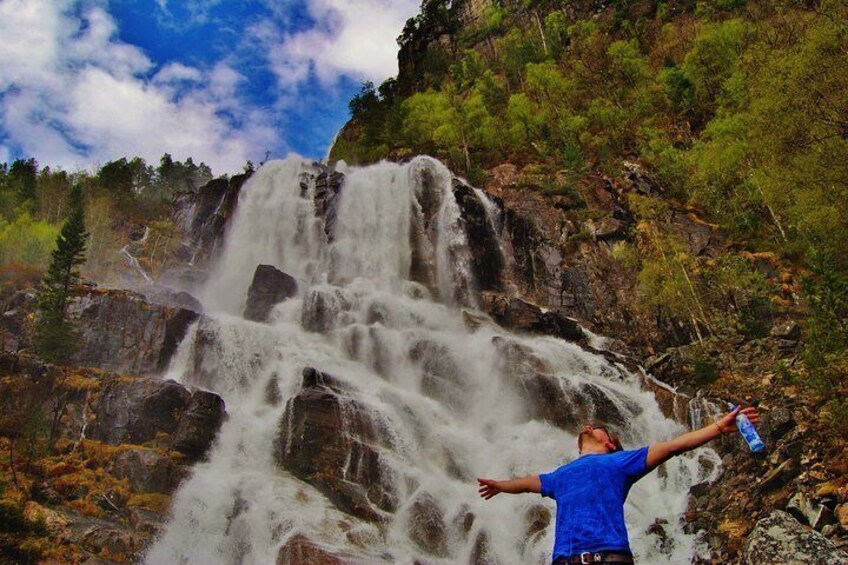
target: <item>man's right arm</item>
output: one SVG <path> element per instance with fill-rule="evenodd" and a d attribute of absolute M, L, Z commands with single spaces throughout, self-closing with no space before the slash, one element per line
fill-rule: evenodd
<path fill-rule="evenodd" d="M 716 422 L 697 430 L 686 433 L 666 442 L 660 442 L 650 446 L 647 454 L 646 465 L 648 469 L 652 469 L 674 456 L 694 449 L 724 434 L 734 433 L 736 429 L 735 418 L 740 413 L 745 414 L 753 424 L 759 423 L 759 415 L 756 407 L 749 407 L 742 410 L 738 406 Z"/>
<path fill-rule="evenodd" d="M 538 475 L 508 480 L 477 479 L 480 486 L 478 490 L 480 496 L 487 500 L 502 492 L 505 493 L 515 494 L 528 492 L 537 493 L 541 493 L 541 481 Z"/>

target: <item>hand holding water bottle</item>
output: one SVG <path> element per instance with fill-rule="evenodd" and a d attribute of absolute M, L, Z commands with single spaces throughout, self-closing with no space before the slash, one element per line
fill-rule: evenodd
<path fill-rule="evenodd" d="M 737 428 L 744 438 L 753 452 L 761 451 L 765 446 L 755 429 L 755 424 L 759 423 L 759 414 L 756 407 L 750 407 L 743 409 L 739 406 L 730 406 L 730 412 L 714 424 L 722 434 L 733 433 Z"/>

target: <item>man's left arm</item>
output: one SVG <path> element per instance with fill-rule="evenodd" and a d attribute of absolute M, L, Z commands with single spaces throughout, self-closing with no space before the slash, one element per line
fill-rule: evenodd
<path fill-rule="evenodd" d="M 732 433 L 736 430 L 735 419 L 738 414 L 744 414 L 755 424 L 759 422 L 759 416 L 756 407 L 749 407 L 742 410 L 737 406 L 734 410 L 716 422 L 699 429 L 678 436 L 671 440 L 654 444 L 649 446 L 646 462 L 648 469 L 652 469 L 674 456 L 694 449 L 724 434 Z"/>

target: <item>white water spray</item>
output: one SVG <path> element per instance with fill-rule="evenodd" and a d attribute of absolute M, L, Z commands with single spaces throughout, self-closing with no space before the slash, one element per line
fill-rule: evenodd
<path fill-rule="evenodd" d="M 467 242 L 446 168 L 431 159 L 419 158 L 406 165 L 382 164 L 347 171 L 331 242 L 314 207 L 315 184 L 305 176 L 311 165 L 296 158 L 265 164 L 244 187 L 223 254 L 203 295 L 206 309 L 226 312 L 202 319 L 191 329 L 174 359 L 168 375 L 222 394 L 229 414 L 207 462 L 199 464 L 174 498 L 172 520 L 146 557 L 147 564 L 274 564 L 286 543 L 299 534 L 355 563 L 548 563 L 553 542 L 552 522 L 540 531 L 530 531 L 535 516 L 553 515 L 554 503 L 534 495 L 502 496 L 487 502 L 477 497 L 476 477 L 508 477 L 548 472 L 577 456 L 575 435 L 529 415 L 526 377 L 536 376 L 559 391 L 581 417 L 607 416 L 625 421 L 624 440 L 632 448 L 679 433 L 682 427 L 662 416 L 653 397 L 641 389 L 635 376 L 597 356 L 559 339 L 519 336 L 488 322 L 469 330 L 460 305 L 474 306 L 474 285 Z M 398 500 L 382 521 L 364 521 L 343 512 L 315 488 L 282 468 L 274 452 L 288 400 L 298 393 L 305 366 L 331 374 L 345 386 L 345 394 L 390 434 L 384 445 L 376 446 L 382 460 L 382 474 Z M 625 511 L 633 549 L 641 563 L 688 563 L 695 550 L 695 538 L 684 534 L 680 523 L 690 485 L 706 480 L 719 461 L 710 450 L 698 452 L 715 464 L 703 468 L 696 457 L 679 457 L 666 464 L 665 473 L 652 473 L 633 488 Z M 254 268 L 261 263 L 271 264 L 299 279 L 299 294 L 274 308 L 270 325 L 238 318 Z M 415 516 L 420 500 L 431 500 L 437 509 L 439 544 L 422 543 Z M 647 532 L 657 519 L 666 521 L 667 541 Z M 342 473 L 351 463 L 341 461 Z M 282 438 L 289 447 L 295 438 Z"/>

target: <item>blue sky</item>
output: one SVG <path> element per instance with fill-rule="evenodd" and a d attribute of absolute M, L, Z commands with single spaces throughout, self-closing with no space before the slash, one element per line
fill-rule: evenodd
<path fill-rule="evenodd" d="M 347 103 L 365 79 L 378 83 L 396 73 L 396 40 L 406 19 L 418 13 L 419 0 L 0 0 L 0 157 L 0 162 L 33 155 L 42 164 L 70 169 L 91 168 L 120 157 L 138 155 L 155 164 L 163 153 L 208 163 L 217 174 L 238 172 L 248 158 L 258 163 L 269 151 L 273 159 L 291 152 L 314 158 L 323 157 L 332 138 L 348 117 Z"/>

